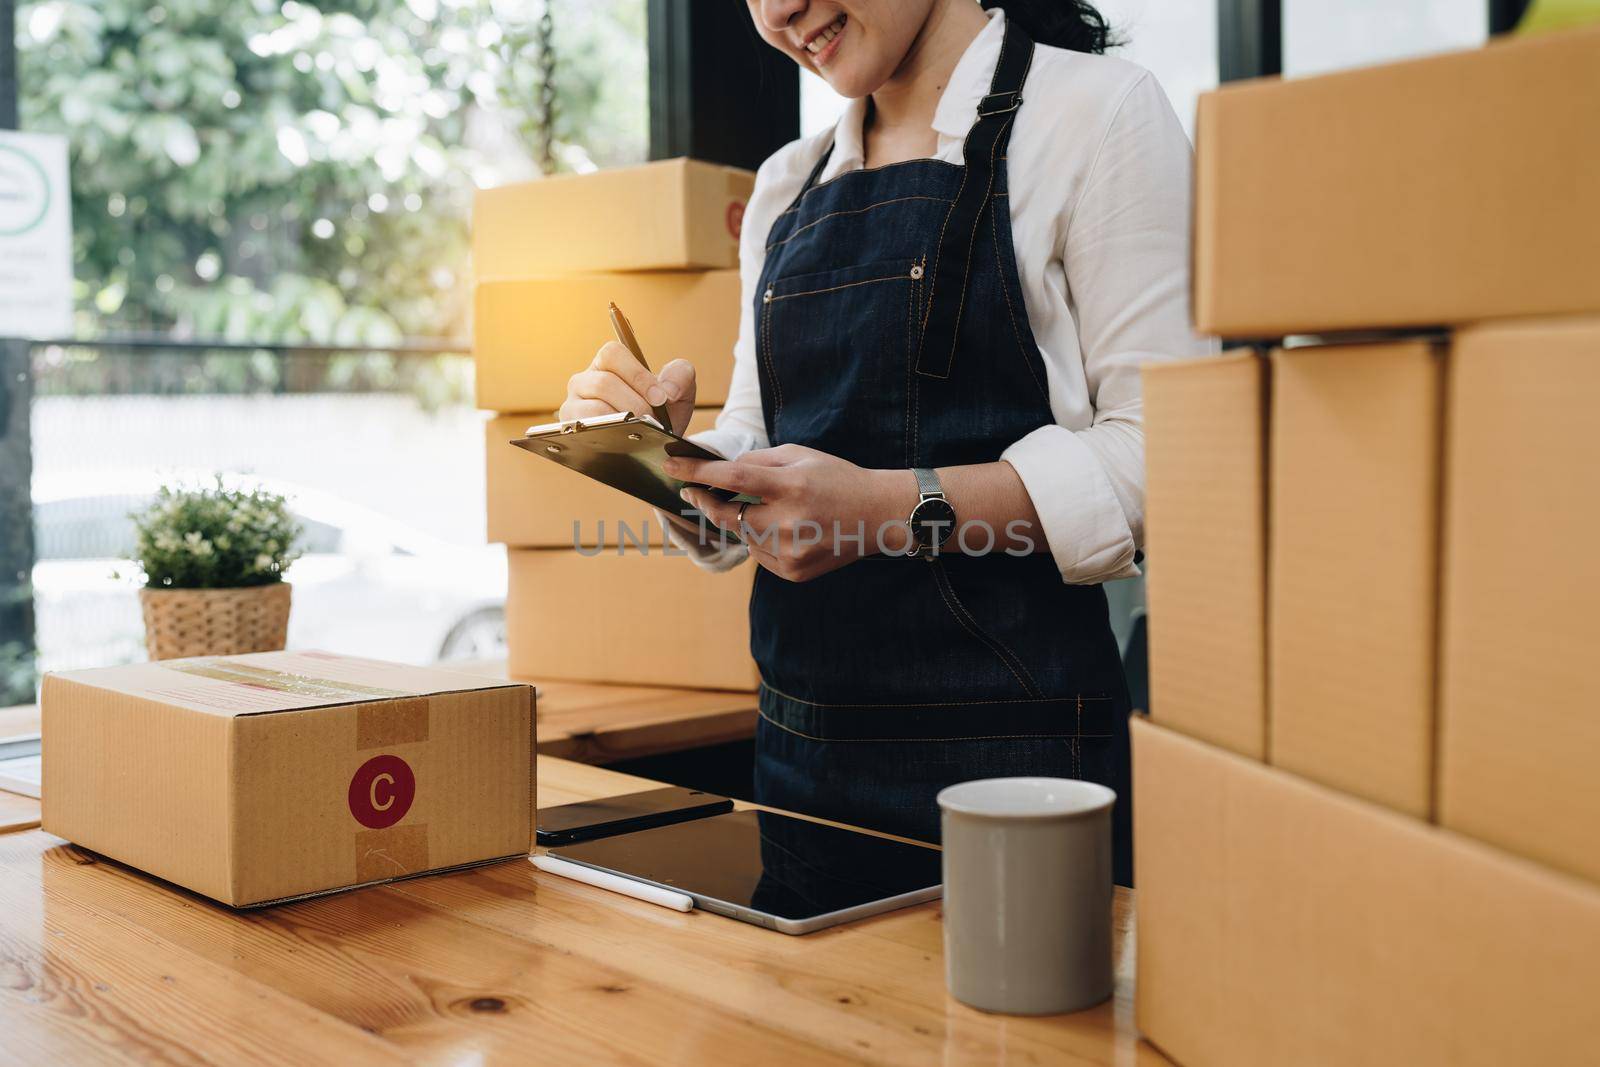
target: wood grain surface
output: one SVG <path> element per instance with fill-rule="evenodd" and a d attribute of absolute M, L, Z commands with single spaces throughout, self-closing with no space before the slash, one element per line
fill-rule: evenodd
<path fill-rule="evenodd" d="M 1119 891 L 1116 910 L 1118 985 L 1113 1001 L 1076 1015 L 1030 1018 L 985 1015 L 955 1003 L 945 994 L 938 904 L 928 904 L 803 937 L 790 937 L 704 913 L 681 914 L 535 871 L 521 860 L 254 911 L 234 912 L 34 830 L 0 835 L 0 1060 L 17 1062 L 336 1063 L 1095 1064 L 1165 1063 L 1132 1027 L 1132 901 Z M 539 804 L 545 806 L 651 787 L 654 783 L 543 755 L 539 762 Z"/>
<path fill-rule="evenodd" d="M 539 753 L 597 765 L 754 737 L 757 699 L 754 693 L 550 682 L 538 684 Z"/>

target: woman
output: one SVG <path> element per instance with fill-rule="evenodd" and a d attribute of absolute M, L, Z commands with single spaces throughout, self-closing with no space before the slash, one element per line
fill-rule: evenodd
<path fill-rule="evenodd" d="M 760 35 L 853 101 L 834 130 L 788 144 L 761 167 L 743 225 L 744 304 L 731 393 L 716 427 L 701 438 L 729 462 L 672 461 L 674 476 L 755 496 L 761 503 L 725 503 L 698 489 L 684 496 L 720 528 L 740 530 L 750 547 L 721 548 L 701 531 L 682 535 L 708 567 L 732 566 L 749 552 L 760 566 L 750 607 L 752 649 L 763 676 L 756 747 L 757 801 L 926 840 L 938 840 L 937 790 L 958 780 L 1007 775 L 1075 776 L 1116 788 L 1116 876 L 1130 881 L 1126 687 L 1100 581 L 1136 575 L 1143 493 L 1140 362 L 1204 352 L 1186 323 L 1189 144 L 1154 78 L 1133 64 L 1103 56 L 1107 26 L 1092 6 L 1067 0 L 1011 2 L 1004 11 L 972 0 L 747 0 Z M 694 368 L 680 359 L 651 375 L 610 344 L 572 381 L 563 419 L 667 402 L 679 426 L 694 404 Z"/>

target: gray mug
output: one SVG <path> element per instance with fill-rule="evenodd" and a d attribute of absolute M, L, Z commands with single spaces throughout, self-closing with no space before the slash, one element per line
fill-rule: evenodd
<path fill-rule="evenodd" d="M 1095 783 L 1059 778 L 998 778 L 965 782 L 943 789 L 937 797 L 942 813 L 944 939 L 948 990 L 957 1000 L 984 1011 L 1031 1015 L 1075 1011 L 1106 1000 L 1113 990 L 1111 813 L 1115 791 Z"/>

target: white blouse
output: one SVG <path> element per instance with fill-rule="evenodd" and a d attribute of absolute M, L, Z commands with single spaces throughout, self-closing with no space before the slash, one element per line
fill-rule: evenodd
<path fill-rule="evenodd" d="M 1190 145 L 1161 87 L 1147 70 L 1121 59 L 1038 46 L 1010 140 L 1008 174 L 1014 246 L 1030 324 L 1044 360 L 1054 424 L 1040 427 L 1007 447 L 1000 457 L 1014 467 L 1029 493 L 1064 582 L 1091 583 L 1136 575 L 1135 552 L 1142 542 L 1144 483 L 1140 363 L 1205 355 L 1215 347 L 1192 332 L 1189 313 Z M 822 153 L 834 145 L 820 182 L 863 167 L 865 99 L 853 100 L 834 130 L 799 139 L 776 152 L 760 167 L 743 222 L 741 245 L 742 308 L 729 397 L 714 427 L 696 439 L 730 457 L 766 446 L 754 342 L 753 307 L 770 227 L 796 196 Z M 1004 13 L 996 9 L 957 65 L 936 109 L 937 159 L 960 164 L 962 144 L 992 77 L 1004 33 Z M 695 555 L 718 571 L 743 559 L 743 547 Z"/>

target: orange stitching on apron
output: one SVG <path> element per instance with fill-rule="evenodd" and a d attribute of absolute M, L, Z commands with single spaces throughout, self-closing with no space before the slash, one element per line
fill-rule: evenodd
<path fill-rule="evenodd" d="M 776 370 L 771 348 L 771 302 L 762 302 L 762 348 L 769 375 L 773 383 L 774 401 L 773 423 L 775 428 L 783 406 L 781 387 Z"/>
<path fill-rule="evenodd" d="M 1076 704 L 1076 733 L 1072 745 L 1074 765 L 1074 776 L 1081 778 L 1082 774 L 1081 752 L 1082 722 L 1082 700 L 1080 696 Z"/>
<path fill-rule="evenodd" d="M 1049 400 L 1048 390 L 1039 380 L 1031 361 L 1028 357 L 1028 347 L 1021 337 L 1021 332 L 1017 324 L 1017 314 L 1012 302 L 1001 256 L 998 204 L 992 204 L 991 210 L 995 255 L 999 285 L 1008 307 L 1008 317 L 1025 367 L 1047 404 Z M 1009 212 L 1006 225 L 1010 225 Z M 1015 262 L 1015 253 L 1013 249 L 1013 262 Z M 997 194 L 996 199 L 1005 194 Z"/>
<path fill-rule="evenodd" d="M 826 738 L 806 733 L 776 721 L 763 711 L 758 710 L 758 716 L 772 726 L 785 732 L 812 741 L 822 743 L 853 743 L 857 742 L 874 743 L 916 742 L 933 743 L 963 741 L 1071 739 L 1075 750 L 1077 741 L 1067 734 L 1057 733 L 981 735 L 952 737 L 894 737 L 872 738 Z M 1112 734 L 1090 736 L 1111 739 Z"/>
<path fill-rule="evenodd" d="M 971 138 L 973 130 L 977 128 L 978 124 L 982 121 L 982 116 L 975 117 L 973 126 L 968 132 L 966 136 L 963 140 L 963 176 L 961 185 L 958 189 L 954 202 L 959 202 L 962 194 L 966 188 L 967 180 L 970 174 L 970 168 L 965 167 L 965 162 L 966 154 L 965 150 L 967 141 Z M 935 261 L 934 267 L 933 278 L 937 281 L 940 260 L 942 257 L 942 248 L 944 236 L 951 213 L 947 212 L 945 219 L 941 226 L 940 236 L 939 241 L 937 246 L 938 250 Z M 1007 48 L 1009 43 L 1008 39 L 1009 35 L 1003 35 L 1001 49 L 996 64 L 997 71 L 1003 65 Z M 996 138 L 995 148 L 997 149 L 1000 138 L 1000 134 L 1004 134 L 1005 127 L 1009 125 L 1010 121 L 1008 118 Z M 960 306 L 963 311 L 964 309 L 965 285 L 963 285 L 962 302 Z M 924 316 L 924 331 L 926 327 L 927 313 Z M 995 154 L 993 148 L 991 154 L 991 162 Z M 1024 84 L 1026 79 L 1026 69 L 1023 78 Z M 958 323 L 960 317 L 958 313 L 957 319 Z M 927 339 L 924 336 L 924 345 Z M 937 292 L 936 287 L 932 291 Z"/>
<path fill-rule="evenodd" d="M 964 314 L 965 300 L 970 288 L 971 260 L 969 255 L 966 262 L 966 268 L 962 281 L 956 321 L 958 330 L 957 337 L 952 339 L 952 349 L 959 341 L 959 326 Z M 994 173 L 994 161 L 1000 142 L 1011 123 L 1011 118 L 1004 121 L 991 149 L 990 174 L 990 190 L 992 193 Z M 978 228 L 981 223 L 982 206 L 979 210 L 980 218 L 975 220 L 972 241 L 975 243 Z M 992 215 L 993 211 L 992 196 L 985 197 Z M 947 367 L 942 377 L 948 377 L 954 367 Z"/>
<path fill-rule="evenodd" d="M 1031 697 L 981 700 L 939 701 L 919 701 L 896 703 L 833 703 L 809 701 L 792 695 L 762 680 L 762 688 L 784 699 L 810 707 L 834 709 L 863 708 L 954 707 L 986 705 L 1065 703 L 1074 697 Z M 1111 696 L 1078 695 L 1076 701 L 1111 701 Z M 1095 736 L 1112 736 L 1108 735 L 1090 735 Z M 922 567 L 928 564 L 919 563 Z"/>
<path fill-rule="evenodd" d="M 903 166 L 918 164 L 930 164 L 941 165 L 952 168 L 958 168 L 963 165 L 934 157 L 921 157 L 873 167 L 862 167 L 855 170 L 846 171 L 826 181 L 817 183 L 806 189 L 797 197 L 796 202 L 780 214 L 779 218 L 791 212 L 796 211 L 806 196 L 817 190 L 822 189 L 858 174 L 875 174 L 888 171 Z M 831 143 L 828 151 L 833 150 Z"/>
<path fill-rule="evenodd" d="M 1011 647 L 998 637 L 983 630 L 984 634 L 1007 653 L 1015 663 L 1017 669 L 1023 674 L 1035 693 L 1042 695 L 1042 691 L 1033 680 L 1022 659 Z M 979 626 L 977 620 L 959 599 L 956 595 L 952 584 L 950 584 L 950 594 L 952 599 L 971 620 L 974 626 Z M 946 579 L 948 584 L 948 575 Z"/>
<path fill-rule="evenodd" d="M 788 299 L 806 296 L 818 295 L 853 287 L 887 281 L 903 280 L 909 277 L 903 272 L 895 274 L 846 283 L 821 289 L 808 290 L 791 293 L 781 294 L 774 293 L 769 304 Z"/>
<path fill-rule="evenodd" d="M 937 280 L 944 236 L 952 212 L 947 212 L 941 226 L 939 238 L 936 244 L 936 254 L 932 272 L 930 276 L 933 281 Z M 970 175 L 970 168 L 965 166 L 965 146 L 972 133 L 970 128 L 963 143 L 962 181 L 951 204 L 959 203 Z M 924 344 L 927 319 L 932 307 L 930 300 L 929 308 L 925 310 L 922 319 L 922 330 L 924 334 Z M 1004 57 L 1007 42 L 1002 37 L 1002 46 L 997 68 Z M 930 285 L 930 294 L 937 292 L 936 286 Z M 977 126 L 980 119 L 975 119 L 973 129 Z M 919 364 L 921 351 L 919 346 Z"/>
<path fill-rule="evenodd" d="M 1042 695 L 1017 656 L 1010 648 L 978 627 L 976 621 L 955 596 L 942 569 L 937 569 L 933 576 L 934 583 L 952 614 L 973 637 L 988 647 L 1013 675 L 1030 698 Z M 940 564 L 936 561 L 930 561 L 929 566 L 939 568 Z"/>
<path fill-rule="evenodd" d="M 1006 139 L 1006 132 L 1013 122 L 1017 111 L 1013 111 L 1000 127 L 991 148 L 990 171 L 990 190 L 992 194 L 994 165 L 997 159 L 1001 142 Z M 942 247 L 944 235 L 951 213 L 947 212 L 944 222 L 941 226 L 939 242 L 932 277 L 937 280 L 940 258 L 942 258 Z M 1020 92 L 1025 86 L 1030 71 L 1034 50 L 1030 48 L 1016 92 Z M 959 324 L 964 308 L 965 297 L 969 278 L 964 276 L 956 321 Z M 1002 36 L 1002 47 L 996 63 L 996 70 L 1003 66 L 1006 52 L 1009 42 L 1009 34 Z M 964 166 L 963 171 L 962 184 L 958 189 L 954 203 L 959 201 L 965 189 L 970 170 Z M 963 162 L 966 157 L 966 143 L 972 137 L 972 132 L 982 120 L 982 116 L 978 116 L 963 142 Z M 924 332 L 922 349 L 924 349 L 927 341 L 925 332 L 927 319 L 932 307 L 930 300 L 929 309 L 924 313 L 923 320 Z M 938 378 L 948 378 L 953 368 L 947 367 L 944 374 L 936 375 L 921 371 L 919 354 L 919 372 Z M 977 225 L 981 223 L 981 206 L 980 215 L 974 224 L 974 236 L 976 233 Z M 971 262 L 969 256 L 967 267 L 969 277 Z M 937 293 L 937 288 L 930 289 L 930 293 Z M 957 339 L 952 338 L 952 348 Z"/>
<path fill-rule="evenodd" d="M 963 276 L 956 318 L 958 336 L 952 339 L 952 350 L 959 341 L 959 324 L 964 313 L 965 299 L 970 288 L 971 259 L 969 255 L 966 265 L 966 272 Z M 991 148 L 991 163 L 990 186 L 991 191 L 993 184 L 993 166 L 998 148 L 1007 128 L 1011 125 L 1012 119 L 1008 118 L 1002 125 Z M 943 374 L 933 374 L 929 372 L 922 372 L 931 376 L 947 379 L 953 371 L 953 353 L 952 351 L 951 365 L 947 366 Z M 981 222 L 981 213 L 983 209 L 979 208 L 979 219 L 974 222 L 973 241 L 975 242 L 977 229 Z M 994 208 L 991 195 L 985 198 L 993 214 Z M 966 183 L 964 177 L 963 188 Z M 946 225 L 949 217 L 947 213 Z M 1002 54 L 1005 49 L 1002 45 Z"/>
<path fill-rule="evenodd" d="M 906 467 L 917 467 L 917 451 L 912 446 L 912 430 L 910 430 L 910 411 L 915 404 L 915 395 L 912 391 L 912 362 L 917 356 L 917 328 L 914 324 L 917 317 L 917 286 L 922 284 L 921 278 L 913 278 L 906 296 L 906 426 L 901 431 L 901 439 L 906 449 Z"/>
<path fill-rule="evenodd" d="M 882 206 L 913 200 L 926 200 L 949 203 L 945 198 L 922 195 L 909 195 L 888 200 L 877 202 L 858 209 L 836 211 L 828 213 L 797 228 L 786 237 L 767 246 L 769 252 L 793 239 L 808 229 L 829 219 L 840 216 L 860 214 Z"/>
<path fill-rule="evenodd" d="M 920 395 L 915 376 L 915 363 L 920 354 L 920 332 L 917 324 L 919 320 L 914 307 L 910 316 L 908 343 L 909 354 L 907 368 L 908 380 L 907 403 L 907 414 L 910 430 L 909 445 L 913 463 L 920 453 Z M 927 283 L 925 252 L 920 261 L 924 268 L 924 277 L 916 282 L 915 305 L 924 304 L 922 289 Z"/>

